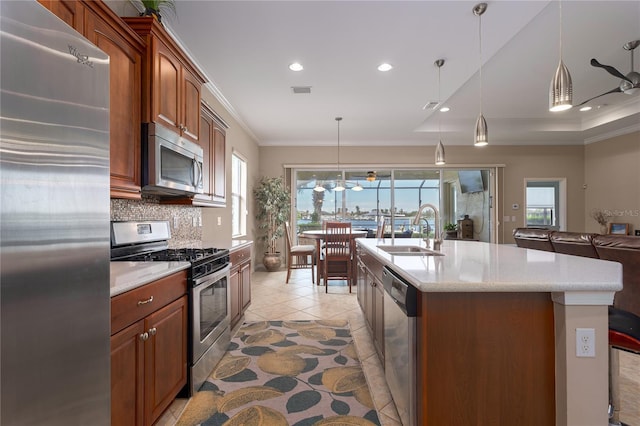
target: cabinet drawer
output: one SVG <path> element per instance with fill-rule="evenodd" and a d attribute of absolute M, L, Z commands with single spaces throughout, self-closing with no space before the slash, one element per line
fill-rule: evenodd
<path fill-rule="evenodd" d="M 241 248 L 230 252 L 230 261 L 233 266 L 236 266 L 251 259 L 251 246 L 246 246 L 248 247 Z"/>
<path fill-rule="evenodd" d="M 187 293 L 187 271 L 182 271 L 111 298 L 111 333 L 112 335 L 131 324 L 141 319 L 183 295 Z"/>

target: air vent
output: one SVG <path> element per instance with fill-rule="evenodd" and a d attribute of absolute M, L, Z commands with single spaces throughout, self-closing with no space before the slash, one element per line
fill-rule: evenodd
<path fill-rule="evenodd" d="M 311 92 L 311 86 L 293 86 L 292 89 L 293 93 L 296 94 L 310 94 Z"/>
<path fill-rule="evenodd" d="M 434 101 L 430 101 L 422 107 L 423 110 L 427 110 L 431 109 L 435 110 L 438 107 L 439 103 L 440 102 Z"/>

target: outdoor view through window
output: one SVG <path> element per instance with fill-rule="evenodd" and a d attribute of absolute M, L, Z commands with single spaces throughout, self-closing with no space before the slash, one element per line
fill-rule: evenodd
<path fill-rule="evenodd" d="M 477 229 L 476 239 L 489 241 L 489 209 L 488 170 L 474 170 L 459 174 L 458 170 L 427 169 L 415 170 L 376 170 L 373 177 L 371 171 L 337 170 L 294 170 L 293 176 L 296 190 L 293 194 L 295 221 L 297 233 L 312 229 L 320 229 L 324 220 L 351 221 L 353 229 L 366 229 L 372 237 L 377 229 L 378 219 L 383 215 L 386 219 L 385 234 L 389 236 L 393 229 L 394 237 L 420 237 L 434 232 L 434 214 L 429 208 L 424 211 L 420 225 L 412 225 L 420 205 L 428 203 L 438 206 L 441 216 L 441 229 L 446 223 L 455 224 L 466 215 L 472 218 Z M 476 181 L 470 188 L 464 183 L 470 179 L 468 172 L 476 172 L 470 176 Z M 340 182 L 346 189 L 342 191 L 335 189 Z"/>

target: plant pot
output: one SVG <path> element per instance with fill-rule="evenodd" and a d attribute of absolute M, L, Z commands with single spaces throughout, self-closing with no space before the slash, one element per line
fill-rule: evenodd
<path fill-rule="evenodd" d="M 280 269 L 281 264 L 280 251 L 275 253 L 265 253 L 263 259 L 263 264 L 268 272 L 272 272 L 276 271 Z"/>
<path fill-rule="evenodd" d="M 457 230 L 454 230 L 450 231 L 445 231 L 445 239 L 456 239 L 457 237 Z"/>

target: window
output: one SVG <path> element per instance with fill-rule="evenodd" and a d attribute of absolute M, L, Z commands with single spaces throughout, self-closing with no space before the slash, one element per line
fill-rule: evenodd
<path fill-rule="evenodd" d="M 232 155 L 232 181 L 231 196 L 232 228 L 232 237 L 242 236 L 246 235 L 246 225 L 247 207 L 246 203 L 247 185 L 247 170 L 246 161 L 234 152 Z"/>
<path fill-rule="evenodd" d="M 563 224 L 565 222 L 562 209 L 564 196 L 562 196 L 564 184 L 564 180 L 542 180 L 526 179 L 526 213 L 525 222 L 527 227 L 541 227 L 549 229 L 558 230 L 564 229 Z"/>

